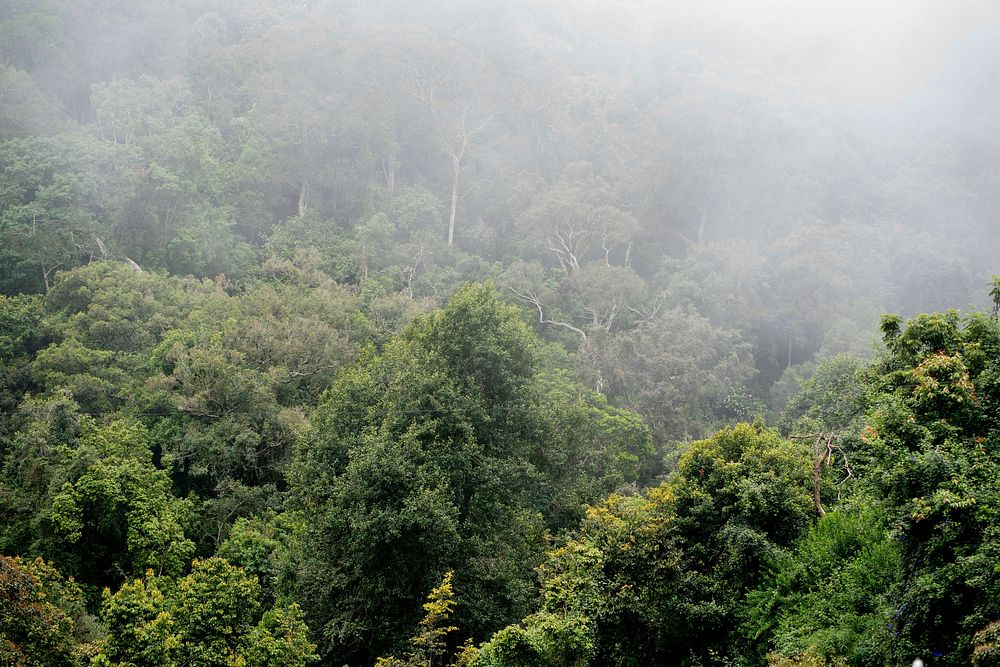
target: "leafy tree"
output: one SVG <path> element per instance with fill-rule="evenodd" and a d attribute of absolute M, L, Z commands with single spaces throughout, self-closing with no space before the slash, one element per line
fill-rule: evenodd
<path fill-rule="evenodd" d="M 0 492 L 5 500 L 0 531 L 4 551 L 44 555 L 64 572 L 75 576 L 90 594 L 96 587 L 118 583 L 128 574 L 151 568 L 176 575 L 185 567 L 195 545 L 184 536 L 192 504 L 172 496 L 168 475 L 154 467 L 145 428 L 133 420 L 121 420 L 103 424 L 79 412 L 78 406 L 63 393 L 47 399 L 26 401 L 18 418 L 24 424 L 11 439 L 0 478 Z"/>
<path fill-rule="evenodd" d="M 636 225 L 634 219 L 616 205 L 616 194 L 605 180 L 596 175 L 590 163 L 581 162 L 568 165 L 556 185 L 537 194 L 530 207 L 523 212 L 517 223 L 535 243 L 535 254 L 541 257 L 552 256 L 557 260 L 560 268 L 570 274 L 578 272 L 588 259 L 601 257 L 608 266 L 614 253 L 616 262 L 627 265 L 632 236 Z"/>
<path fill-rule="evenodd" d="M 3 269 L 0 273 L 0 287 L 5 293 L 49 291 L 57 270 L 65 270 L 103 256 L 101 244 L 112 240 L 111 225 L 116 198 L 120 206 L 122 185 L 109 176 L 117 156 L 114 149 L 86 137 L 69 134 L 51 138 L 34 137 L 0 142 L 0 172 L 4 185 L 0 190 L 0 240 L 2 244 Z"/>
<path fill-rule="evenodd" d="M 540 490 L 549 500 L 543 500 L 544 512 L 553 527 L 562 528 L 575 525 L 582 516 L 582 504 L 598 502 L 610 490 L 624 491 L 649 480 L 650 471 L 656 469 L 658 463 L 649 430 L 637 414 L 610 406 L 605 396 L 583 386 L 566 372 L 547 371 L 538 378 L 539 389 L 534 418 L 540 426 L 542 446 L 537 454 L 536 466 L 548 481 Z"/>
<path fill-rule="evenodd" d="M 784 409 L 782 420 L 783 426 L 788 430 L 794 429 L 846 433 L 860 430 L 859 423 L 866 407 L 864 389 L 856 377 L 863 365 L 860 359 L 847 355 L 839 355 L 823 361 L 809 379 L 803 383 L 799 392 L 790 398 Z"/>
<path fill-rule="evenodd" d="M 380 658 L 376 661 L 376 667 L 419 667 L 425 665 L 429 667 L 446 664 L 445 657 L 448 647 L 447 636 L 459 628 L 446 625 L 455 608 L 454 594 L 451 583 L 453 572 L 449 571 L 445 573 L 440 584 L 429 593 L 423 607 L 426 613 L 419 625 L 419 632 L 409 640 L 414 648 L 406 660 L 401 660 L 394 657 Z M 457 664 L 463 664 L 460 659 Z"/>
<path fill-rule="evenodd" d="M 692 443 L 679 460 L 677 471 L 667 482 L 637 497 L 612 496 L 589 511 L 582 525 L 565 544 L 551 550 L 539 571 L 542 583 L 542 611 L 496 634 L 478 653 L 484 665 L 547 664 L 695 664 L 745 652 L 735 628 L 743 612 L 746 596 L 764 579 L 770 568 L 810 525 L 812 511 L 807 454 L 801 446 L 781 439 L 776 432 L 743 424 L 717 433 L 713 438 Z"/>
<path fill-rule="evenodd" d="M 205 667 L 263 667 L 270 665 L 301 667 L 315 660 L 314 647 L 306 637 L 307 629 L 296 605 L 263 609 L 259 600 L 260 588 L 256 580 L 221 558 L 193 562 L 191 573 L 175 582 L 148 572 L 144 578 L 127 582 L 116 592 L 105 591 L 101 614 L 109 634 L 98 643 L 99 653 L 90 664 L 100 667 L 140 664 L 167 667 L 186 665 Z"/>
<path fill-rule="evenodd" d="M 334 660 L 372 661 L 376 655 L 399 651 L 409 629 L 417 623 L 418 600 L 442 570 L 455 570 L 457 624 L 473 636 L 482 636 L 525 614 L 531 593 L 531 569 L 541 557 L 544 521 L 561 528 L 583 503 L 636 476 L 639 458 L 648 449 L 648 434 L 632 415 L 607 407 L 597 395 L 538 375 L 538 345 L 513 307 L 502 304 L 491 286 L 473 285 L 460 290 L 443 311 L 415 320 L 379 354 L 369 351 L 339 377 L 312 417 L 310 427 L 298 445 L 291 486 L 296 505 L 312 517 L 304 532 L 301 576 L 302 604 L 320 624 L 323 650 Z M 573 461 L 587 461 L 582 470 L 574 470 Z M 577 436 L 591 432 L 596 440 Z"/>
<path fill-rule="evenodd" d="M 775 563 L 771 573 L 748 600 L 750 609 L 743 630 L 759 654 L 774 648 L 767 658 L 770 664 L 783 660 L 790 661 L 797 656 L 810 656 L 819 664 L 841 661 L 864 665 L 884 664 L 889 658 L 887 649 L 893 642 L 894 611 L 885 595 L 887 590 L 900 583 L 903 573 L 899 542 L 890 536 L 883 522 L 866 500 L 853 504 L 846 504 L 820 518 L 816 525 L 801 539 L 794 551 Z"/>
<path fill-rule="evenodd" d="M 242 517 L 233 522 L 227 538 L 218 547 L 216 555 L 225 558 L 232 564 L 242 568 L 250 575 L 256 577 L 261 586 L 262 601 L 266 604 L 271 601 L 291 599 L 294 591 L 296 568 L 297 543 L 306 525 L 302 514 L 286 513 L 274 513 L 250 518 Z"/>
<path fill-rule="evenodd" d="M 84 609 L 82 593 L 71 578 L 67 580 L 53 567 L 40 559 L 26 561 L 0 555 L 0 654 L 2 664 L 29 667 L 75 667 L 84 664 L 93 647 L 95 628 Z"/>
<path fill-rule="evenodd" d="M 893 618 L 895 656 L 901 657 L 914 654 L 935 655 L 941 664 L 968 664 L 974 649 L 973 634 L 995 619 L 996 571 L 988 564 L 995 556 L 996 476 L 1000 471 L 993 444 L 997 420 L 996 360 L 1000 357 L 1000 332 L 996 320 L 984 314 L 972 314 L 963 320 L 954 312 L 917 316 L 902 326 L 898 319 L 883 320 L 887 352 L 866 374 L 866 386 L 870 394 L 869 427 L 863 435 L 879 470 L 872 480 L 876 492 L 882 499 L 900 543 L 905 574 L 894 599 L 897 605 Z"/>
<path fill-rule="evenodd" d="M 5 90 L 4 98 L 0 106 L 0 137 L 22 137 L 51 134 L 68 128 L 68 120 L 63 113 L 62 105 L 55 97 L 40 89 L 28 73 L 18 68 L 0 65 L 0 84 Z M 3 37 L 7 38 L 6 30 Z"/>
<path fill-rule="evenodd" d="M 749 345 L 737 330 L 717 328 L 696 312 L 683 309 L 670 309 L 631 330 L 602 340 L 596 340 L 580 353 L 587 361 L 591 374 L 597 373 L 602 388 L 613 401 L 642 415 L 648 423 L 661 450 L 669 443 L 705 436 L 727 418 L 754 418 L 755 414 L 738 414 L 724 400 L 732 391 L 750 383 L 756 374 Z"/>
<path fill-rule="evenodd" d="M 59 467 L 79 437 L 82 427 L 79 406 L 64 392 L 46 399 L 28 398 L 21 403 L 12 419 L 12 436 L 4 442 L 2 477 L 0 488 L 3 500 L 0 504 L 0 530 L 2 550 L 8 553 L 23 553 L 29 550 L 35 534 L 32 525 L 36 516 L 45 505 L 52 486 L 59 478 Z"/>
<path fill-rule="evenodd" d="M 43 302 L 45 314 L 42 330 L 50 344 L 34 357 L 31 370 L 34 380 L 47 393 L 66 388 L 86 412 L 104 413 L 119 409 L 136 394 L 136 389 L 149 373 L 147 366 L 149 349 L 161 340 L 168 330 L 178 325 L 195 304 L 212 294 L 212 289 L 200 284 L 174 280 L 147 273 L 135 273 L 122 264 L 105 261 L 93 263 L 76 271 L 63 273 Z"/>
<path fill-rule="evenodd" d="M 11 423 L 24 392 L 31 389 L 30 370 L 31 359 L 43 342 L 40 327 L 42 312 L 41 300 L 37 297 L 24 295 L 9 297 L 0 295 L 0 438 L 9 433 Z M 0 458 L 4 447 L 0 444 Z"/>
<path fill-rule="evenodd" d="M 150 568 L 162 573 L 178 575 L 186 565 L 194 549 L 193 543 L 185 538 L 185 528 L 190 510 L 189 503 L 171 496 L 168 475 L 152 466 L 145 429 L 138 424 L 122 421 L 99 427 L 90 420 L 83 422 L 79 440 L 70 451 L 64 451 L 52 477 L 45 503 L 36 516 L 35 543 L 33 547 L 90 586 L 103 586 L 116 583 L 126 576 Z"/>
<path fill-rule="evenodd" d="M 233 298 L 208 298 L 197 302 L 198 314 L 171 331 L 145 357 L 153 371 L 138 396 L 142 411 L 159 415 L 152 434 L 180 489 L 191 489 L 206 497 L 281 486 L 292 442 L 305 423 L 302 406 L 313 402 L 330 383 L 336 370 L 354 356 L 353 338 L 362 336 L 366 326 L 356 316 L 357 300 L 340 286 L 326 282 L 306 294 L 294 287 L 258 285 Z M 238 511 L 245 516 L 266 509 L 261 502 L 251 502 Z M 214 546 L 218 546 L 218 530 L 213 530 Z"/>

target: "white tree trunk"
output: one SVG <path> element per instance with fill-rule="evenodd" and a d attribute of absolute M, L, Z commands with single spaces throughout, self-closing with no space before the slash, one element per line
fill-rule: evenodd
<path fill-rule="evenodd" d="M 448 246 L 452 248 L 454 240 L 454 234 L 456 218 L 458 198 L 458 189 L 462 154 L 456 153 L 452 155 L 453 167 L 451 189 L 451 195 L 448 234 Z"/>

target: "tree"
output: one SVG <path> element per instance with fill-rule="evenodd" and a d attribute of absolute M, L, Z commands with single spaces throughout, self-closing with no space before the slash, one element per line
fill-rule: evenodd
<path fill-rule="evenodd" d="M 0 555 L 0 663 L 22 667 L 76 667 L 84 663 L 92 649 L 95 629 L 84 609 L 82 592 L 71 578 L 67 580 L 53 567 L 40 559 L 26 561 Z"/>
<path fill-rule="evenodd" d="M 790 398 L 784 408 L 782 419 L 783 427 L 788 430 L 797 429 L 828 432 L 851 433 L 860 431 L 859 423 L 864 414 L 865 406 L 864 389 L 856 377 L 863 366 L 862 360 L 851 355 L 839 355 L 822 361 L 809 379 L 803 383 L 799 392 Z"/>
<path fill-rule="evenodd" d="M 615 261 L 624 266 L 629 265 L 632 237 L 636 229 L 636 221 L 617 205 L 620 197 L 604 179 L 595 174 L 593 165 L 584 161 L 567 165 L 556 184 L 539 192 L 517 221 L 518 228 L 535 244 L 534 252 L 540 256 L 554 256 L 562 270 L 568 274 L 579 272 L 586 261 L 600 257 L 607 267 L 612 263 L 612 253 L 616 254 Z"/>
<path fill-rule="evenodd" d="M 462 170 L 474 141 L 493 122 L 496 111 L 492 96 L 497 94 L 494 87 L 498 85 L 499 74 L 487 63 L 477 59 L 457 44 L 443 45 L 431 36 L 432 49 L 424 46 L 423 58 L 416 60 L 413 67 L 413 83 L 417 97 L 426 106 L 439 141 L 450 163 L 450 202 L 447 235 L 447 244 L 450 248 L 454 243 Z M 447 47 L 460 53 L 446 53 Z"/>
<path fill-rule="evenodd" d="M 0 438 L 10 433 L 12 419 L 17 411 L 17 405 L 31 385 L 30 376 L 30 364 L 33 356 L 44 343 L 40 325 L 43 314 L 41 298 L 25 295 L 10 297 L 0 295 Z M 0 446 L 0 460 L 2 460 L 2 446 Z"/>
<path fill-rule="evenodd" d="M 443 577 L 440 584 L 429 593 L 423 607 L 426 613 L 419 625 L 419 632 L 409 640 L 413 648 L 406 661 L 393 657 L 379 658 L 376 662 L 376 667 L 433 667 L 446 664 L 445 658 L 448 648 L 447 636 L 459 628 L 446 625 L 455 608 L 454 594 L 451 583 L 453 572 L 447 571 Z"/>
<path fill-rule="evenodd" d="M 634 415 L 607 406 L 600 397 L 558 376 L 540 377 L 538 345 L 514 307 L 503 304 L 491 286 L 469 285 L 456 294 L 444 310 L 415 320 L 377 355 L 372 349 L 340 375 L 312 416 L 310 427 L 298 442 L 290 477 L 294 504 L 309 517 L 303 537 L 299 582 L 304 608 L 320 623 L 322 651 L 332 660 L 369 661 L 380 655 L 401 652 L 410 629 L 419 621 L 419 601 L 442 571 L 453 570 L 457 602 L 456 624 L 473 637 L 483 637 L 526 613 L 532 589 L 532 566 L 542 557 L 544 527 L 562 528 L 570 524 L 582 505 L 637 477 L 640 457 L 648 456 L 649 434 Z"/>
<path fill-rule="evenodd" d="M 905 576 L 893 593 L 893 655 L 900 659 L 913 654 L 935 655 L 942 665 L 968 664 L 974 652 L 974 633 L 998 617 L 995 602 L 998 586 L 995 568 L 988 564 L 997 557 L 995 515 L 1000 504 L 995 482 L 1000 466 L 993 444 L 996 433 L 1000 393 L 995 379 L 1000 350 L 1000 329 L 995 319 L 984 313 L 974 313 L 963 319 L 954 311 L 919 316 L 903 324 L 899 318 L 886 318 L 882 321 L 887 351 L 863 376 L 869 396 L 868 427 L 861 435 L 877 472 L 871 479 L 876 497 L 880 497 L 899 539 Z"/>
<path fill-rule="evenodd" d="M 664 484 L 632 497 L 613 495 L 589 510 L 581 526 L 562 544 L 550 550 L 539 570 L 542 590 L 541 611 L 496 634 L 477 654 L 483 666 L 605 664 L 609 665 L 705 663 L 712 658 L 733 658 L 746 652 L 737 629 L 747 596 L 811 524 L 812 511 L 808 454 L 801 445 L 780 438 L 777 432 L 744 424 L 722 430 L 709 439 L 692 443 L 679 458 L 676 471 Z"/>
<path fill-rule="evenodd" d="M 294 593 L 296 566 L 297 545 L 305 526 L 303 515 L 289 512 L 281 513 L 270 512 L 260 516 L 240 517 L 233 522 L 227 538 L 218 547 L 216 555 L 225 558 L 235 566 L 243 568 L 249 576 L 256 577 L 261 586 L 262 603 L 269 604 L 277 600 L 284 601 L 292 599 Z"/>
<path fill-rule="evenodd" d="M 893 641 L 894 611 L 885 593 L 899 583 L 903 575 L 899 542 L 890 536 L 883 517 L 872 506 L 868 497 L 861 495 L 825 514 L 802 538 L 791 553 L 779 560 L 757 590 L 748 597 L 748 612 L 742 629 L 758 655 L 771 650 L 768 661 L 789 660 L 794 656 L 813 655 L 818 662 L 844 660 L 852 664 L 879 664 L 886 661 Z"/>
<path fill-rule="evenodd" d="M 125 667 L 133 663 L 160 667 L 241 667 L 263 667 L 274 665 L 281 667 L 303 667 L 315 660 L 314 647 L 307 639 L 307 630 L 300 611 L 295 604 L 264 609 L 260 602 L 260 589 L 256 580 L 220 557 L 193 562 L 191 573 L 175 582 L 148 572 L 144 578 L 127 582 L 116 592 L 105 591 L 101 614 L 109 634 L 98 643 L 99 652 L 92 663 L 96 667 Z"/>
<path fill-rule="evenodd" d="M 168 475 L 152 465 L 145 428 L 135 422 L 122 421 L 99 427 L 91 421 L 84 421 L 79 440 L 72 451 L 64 453 L 52 481 L 46 503 L 36 517 L 36 541 L 32 548 L 41 552 L 89 586 L 101 587 L 118 583 L 123 578 L 150 568 L 160 573 L 175 575 L 182 571 L 194 551 L 194 544 L 184 536 L 191 503 L 172 497 Z"/>
<path fill-rule="evenodd" d="M 0 135 L 6 138 L 51 134 L 67 128 L 68 124 L 59 101 L 51 95 L 40 89 L 36 83 L 25 71 L 5 65 L 0 65 L 0 85 L 4 90 L 4 97 L 0 106 Z"/>
<path fill-rule="evenodd" d="M 650 472 L 659 465 L 649 429 L 638 414 L 611 406 L 605 396 L 584 386 L 568 372 L 547 371 L 538 378 L 534 418 L 540 426 L 542 444 L 535 463 L 548 482 L 536 492 L 541 496 L 541 506 L 550 526 L 555 530 L 571 529 L 583 517 L 584 505 L 599 502 L 610 491 L 625 492 L 650 481 Z"/>
<path fill-rule="evenodd" d="M 751 419 L 756 416 L 752 406 L 746 411 L 738 412 L 739 406 L 728 405 L 726 399 L 735 390 L 750 384 L 756 374 L 750 347 L 738 331 L 717 326 L 691 309 L 672 308 L 659 311 L 655 316 L 632 329 L 593 342 L 583 352 L 584 368 L 596 375 L 602 389 L 615 402 L 642 415 L 651 428 L 658 447 L 690 438 L 702 437 L 726 419 Z"/>
<path fill-rule="evenodd" d="M 0 239 L 2 246 L 3 268 L 0 272 L 0 288 L 7 293 L 48 291 L 58 269 L 69 269 L 105 255 L 101 248 L 102 238 L 110 243 L 113 236 L 111 225 L 116 209 L 120 210 L 123 185 L 107 174 L 120 157 L 115 150 L 85 136 L 66 134 L 48 138 L 33 137 L 0 142 L 0 173 L 5 185 L 0 190 Z"/>
<path fill-rule="evenodd" d="M 400 644 L 417 620 L 418 601 L 440 571 L 454 566 L 465 612 L 462 625 L 478 633 L 523 608 L 530 585 L 530 563 L 541 550 L 539 521 L 518 496 L 527 441 L 528 383 L 536 363 L 532 339 L 512 308 L 503 306 L 488 287 L 469 287 L 455 296 L 446 311 L 415 321 L 379 355 L 365 354 L 355 368 L 343 373 L 313 416 L 311 428 L 299 444 L 292 474 L 292 491 L 312 518 L 304 535 L 303 604 L 323 624 L 324 650 L 339 659 L 371 660 Z"/>
<path fill-rule="evenodd" d="M 117 237 L 133 258 L 146 267 L 165 268 L 176 274 L 209 277 L 226 274 L 234 278 L 240 277 L 250 259 L 249 249 L 234 233 L 236 204 L 231 201 L 227 187 L 234 176 L 224 153 L 225 147 L 222 135 L 192 103 L 189 82 L 180 76 L 165 80 L 142 75 L 136 80 L 121 79 L 94 87 L 92 96 L 102 139 L 116 146 L 133 147 L 134 158 L 140 165 L 134 195 L 127 203 L 115 229 Z"/>

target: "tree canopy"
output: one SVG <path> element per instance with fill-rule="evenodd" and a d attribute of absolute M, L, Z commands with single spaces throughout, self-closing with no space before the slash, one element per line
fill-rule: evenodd
<path fill-rule="evenodd" d="M 0 664 L 79 667 L 450 666 L 721 665 L 996 665 L 1000 659 L 1000 278 L 996 277 L 999 138 L 996 27 L 958 38 L 988 7 L 899 7 L 889 21 L 864 13 L 866 54 L 904 47 L 920 18 L 942 39 L 921 39 L 921 57 L 940 60 L 899 100 L 850 103 L 813 83 L 824 78 L 815 47 L 853 82 L 883 65 L 871 56 L 862 68 L 802 27 L 811 14 L 802 7 L 773 22 L 775 8 L 696 3 L 351 0 L 6 0 L 0 3 Z M 829 5 L 829 35 L 846 8 Z"/>

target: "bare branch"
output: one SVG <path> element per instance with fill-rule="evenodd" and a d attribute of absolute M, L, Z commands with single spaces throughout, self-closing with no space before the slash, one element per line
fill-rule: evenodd
<path fill-rule="evenodd" d="M 816 434 L 792 435 L 790 439 L 814 439 L 814 445 L 813 486 L 816 509 L 819 516 L 825 516 L 825 511 L 820 500 L 820 484 L 823 465 L 828 467 L 834 464 L 834 452 L 838 452 L 843 459 L 845 475 L 837 484 L 838 502 L 842 496 L 842 487 L 853 475 L 847 455 L 843 448 L 836 444 L 837 434 L 826 434 L 821 432 Z"/>
<path fill-rule="evenodd" d="M 508 283 L 504 282 L 500 279 L 499 284 L 503 287 L 508 290 L 521 302 L 535 306 L 538 313 L 539 323 L 567 329 L 579 335 L 585 343 L 587 340 L 587 335 L 583 330 L 569 323 L 550 319 L 545 317 L 542 303 L 538 296 L 529 289 L 518 289 Z"/>

